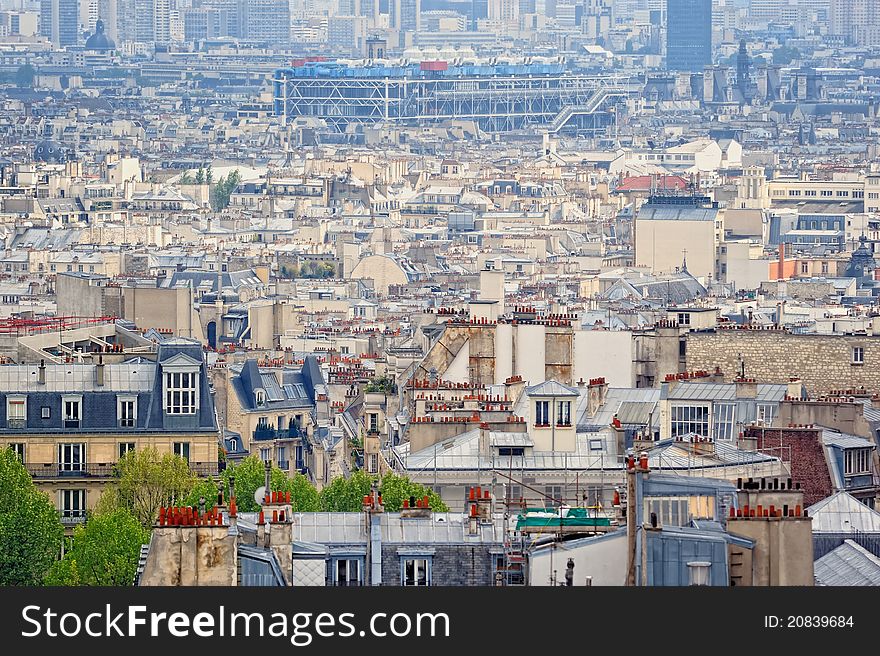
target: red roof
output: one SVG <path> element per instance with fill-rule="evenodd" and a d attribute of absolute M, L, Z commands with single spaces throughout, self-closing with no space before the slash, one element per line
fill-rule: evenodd
<path fill-rule="evenodd" d="M 650 191 L 652 186 L 652 179 L 655 189 L 661 189 L 680 190 L 685 189 L 687 185 L 687 181 L 680 176 L 674 175 L 670 175 L 654 176 L 647 175 L 624 178 L 616 189 L 618 191 Z"/>

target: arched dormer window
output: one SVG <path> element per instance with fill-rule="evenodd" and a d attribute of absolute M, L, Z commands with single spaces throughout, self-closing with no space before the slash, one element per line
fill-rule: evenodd
<path fill-rule="evenodd" d="M 257 406 L 261 406 L 265 405 L 266 401 L 266 392 L 262 389 L 257 389 L 254 391 L 255 397 L 255 401 Z"/>

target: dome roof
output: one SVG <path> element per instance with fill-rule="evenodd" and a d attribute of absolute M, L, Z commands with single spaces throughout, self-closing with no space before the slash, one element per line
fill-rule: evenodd
<path fill-rule="evenodd" d="M 35 161 L 51 163 L 63 163 L 67 161 L 67 151 L 59 144 L 50 140 L 45 140 L 36 145 L 33 152 L 33 157 Z"/>
<path fill-rule="evenodd" d="M 114 50 L 116 46 L 115 42 L 106 35 L 104 23 L 101 19 L 98 19 L 95 26 L 95 33 L 90 36 L 86 42 L 85 47 L 86 50 L 104 51 L 105 50 Z"/>

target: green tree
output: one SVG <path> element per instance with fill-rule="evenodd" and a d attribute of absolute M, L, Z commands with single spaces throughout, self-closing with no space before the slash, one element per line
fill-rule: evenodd
<path fill-rule="evenodd" d="M 437 493 L 423 485 L 412 481 L 407 477 L 388 472 L 382 477 L 379 490 L 382 496 L 383 504 L 387 511 L 399 511 L 403 506 L 403 501 L 408 500 L 412 497 L 419 499 L 427 496 L 431 510 L 438 512 L 448 512 L 449 509 Z"/>
<path fill-rule="evenodd" d="M 288 479 L 290 482 L 290 489 L 285 491 L 291 491 L 291 504 L 294 511 L 301 512 L 316 512 L 321 510 L 321 500 L 318 491 L 308 478 L 297 472 L 293 477 Z"/>
<path fill-rule="evenodd" d="M 197 481 L 186 460 L 179 456 L 168 453 L 160 455 L 155 448 L 150 447 L 127 452 L 117 463 L 117 482 L 106 490 L 103 509 L 108 510 L 114 506 L 127 508 L 146 529 L 155 523 L 160 506 L 180 505 L 187 498 Z"/>
<path fill-rule="evenodd" d="M 15 84 L 20 88 L 33 88 L 36 72 L 33 66 L 29 64 L 23 64 L 17 70 L 15 76 Z"/>
<path fill-rule="evenodd" d="M 209 509 L 216 505 L 218 500 L 218 486 L 214 480 L 210 478 L 203 478 L 198 480 L 183 501 L 182 505 L 198 508 L 200 503 L 200 498 L 204 496 L 205 500 L 206 509 Z"/>
<path fill-rule="evenodd" d="M 107 513 L 90 515 L 85 524 L 76 527 L 71 545 L 64 558 L 53 565 L 45 581 L 51 585 L 74 585 L 113 586 L 132 585 L 137 569 L 141 546 L 149 541 L 150 534 L 130 511 L 124 508 L 119 508 Z"/>
<path fill-rule="evenodd" d="M 213 188 L 212 195 L 212 204 L 215 211 L 219 211 L 224 209 L 229 206 L 231 196 L 241 181 L 240 172 L 236 169 L 227 176 L 221 177 Z M 208 173 L 210 177 L 211 172 L 209 168 Z"/>
<path fill-rule="evenodd" d="M 229 465 L 222 475 L 228 491 L 229 478 L 234 475 L 235 481 L 236 504 L 239 510 L 246 512 L 255 512 L 260 509 L 254 498 L 254 494 L 258 488 L 265 484 L 265 464 L 256 456 L 252 454 L 236 465 Z M 307 478 L 298 473 L 292 478 L 273 464 L 270 476 L 270 486 L 272 491 L 291 492 L 291 504 L 294 510 L 304 512 L 313 512 L 321 509 L 320 499 L 317 491 Z"/>
<path fill-rule="evenodd" d="M 197 170 L 195 178 L 195 183 L 200 185 L 205 183 L 205 174 L 204 167 L 200 165 Z"/>
<path fill-rule="evenodd" d="M 212 169 L 209 164 L 209 166 L 206 172 L 205 179 L 205 183 L 209 185 L 213 183 L 213 173 Z"/>
<path fill-rule="evenodd" d="M 349 478 L 339 477 L 332 480 L 330 484 L 323 488 L 320 494 L 322 509 L 331 512 L 356 512 L 362 510 L 363 497 L 370 494 L 372 485 L 375 479 L 362 470 L 355 470 Z"/>
<path fill-rule="evenodd" d="M 59 554 L 63 538 L 63 529 L 58 512 L 47 495 L 36 489 L 30 475 L 15 453 L 9 448 L 0 449 L 0 585 L 37 585 L 43 582 L 46 573 Z"/>
<path fill-rule="evenodd" d="M 184 185 L 193 185 L 193 177 L 187 169 L 181 176 L 179 180 L 179 184 Z"/>
<path fill-rule="evenodd" d="M 773 51 L 772 56 L 772 60 L 773 64 L 785 66 L 790 64 L 794 60 L 800 57 L 800 51 L 796 48 L 783 45 Z"/>

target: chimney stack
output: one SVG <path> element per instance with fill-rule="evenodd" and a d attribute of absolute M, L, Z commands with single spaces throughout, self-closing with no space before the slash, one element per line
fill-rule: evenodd
<path fill-rule="evenodd" d="M 46 381 L 46 369 L 44 359 L 40 359 L 40 364 L 38 370 L 38 380 L 39 384 L 44 385 Z"/>
<path fill-rule="evenodd" d="M 95 366 L 95 384 L 100 387 L 104 386 L 105 382 L 105 373 L 103 360 L 103 356 L 99 354 L 99 359 L 97 364 Z"/>

